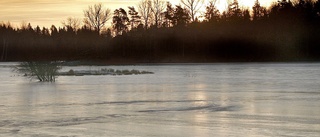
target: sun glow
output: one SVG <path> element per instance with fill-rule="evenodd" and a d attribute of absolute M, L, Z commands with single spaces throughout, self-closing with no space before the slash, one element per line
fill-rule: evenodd
<path fill-rule="evenodd" d="M 217 8 L 221 13 L 227 10 L 229 4 L 235 1 L 231 0 L 206 0 L 204 5 L 208 5 L 206 4 L 210 1 L 215 1 L 215 5 Z M 248 9 L 251 10 L 256 0 L 238 0 L 238 1 L 240 8 L 244 9 Z M 263 6 L 267 7 L 271 5 L 271 3 L 276 2 L 273 0 L 259 0 L 260 4 Z M 200 10 L 205 11 L 205 6 Z"/>
<path fill-rule="evenodd" d="M 216 5 L 217 9 L 221 12 L 225 11 L 226 10 L 228 6 L 228 2 L 225 0 L 217 0 Z"/>
<path fill-rule="evenodd" d="M 240 4 L 245 8 L 250 8 L 254 5 L 255 1 L 253 0 L 239 0 L 239 4 Z"/>

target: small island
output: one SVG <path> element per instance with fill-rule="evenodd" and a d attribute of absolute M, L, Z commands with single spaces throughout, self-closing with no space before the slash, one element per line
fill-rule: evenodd
<path fill-rule="evenodd" d="M 60 76 L 76 76 L 93 75 L 131 75 L 148 74 L 155 74 L 152 72 L 146 71 L 132 70 L 119 70 L 111 69 L 103 68 L 105 69 L 97 70 L 76 70 L 70 69 L 69 71 L 65 72 L 58 72 L 57 75 Z"/>
<path fill-rule="evenodd" d="M 41 82 L 55 82 L 56 77 L 59 76 L 75 76 L 96 75 L 131 75 L 150 74 L 154 74 L 153 72 L 136 70 L 127 70 L 129 69 L 123 70 L 117 70 L 110 68 L 103 68 L 100 70 L 77 70 L 69 69 L 71 70 L 65 72 L 61 71 L 59 71 L 62 67 L 64 62 L 62 61 L 54 61 L 34 62 L 30 61 L 32 62 L 22 62 L 17 66 L 13 68 L 13 70 L 19 73 L 23 74 L 23 76 L 28 77 L 31 79 L 35 78 L 39 80 Z"/>

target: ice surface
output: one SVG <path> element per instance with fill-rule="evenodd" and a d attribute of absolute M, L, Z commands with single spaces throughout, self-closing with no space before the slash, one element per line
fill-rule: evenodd
<path fill-rule="evenodd" d="M 12 72 L 9 66 L 14 64 L 0 64 L 0 136 L 31 137 L 37 136 L 42 137 L 107 136 L 144 137 L 161 137 L 165 136 L 176 137 L 197 136 L 201 137 L 222 136 L 247 136 L 251 137 L 298 136 L 319 137 L 320 131 L 320 64 L 301 63 L 297 64 L 174 64 L 127 66 L 87 66 L 67 67 L 63 70 L 98 70 L 102 68 L 148 70 L 156 73 L 151 75 L 93 76 L 59 76 L 56 83 L 42 83 L 29 80 Z"/>

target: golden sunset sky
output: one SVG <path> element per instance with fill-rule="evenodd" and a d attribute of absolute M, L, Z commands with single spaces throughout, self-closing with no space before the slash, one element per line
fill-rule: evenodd
<path fill-rule="evenodd" d="M 33 27 L 39 25 L 40 27 L 44 26 L 49 27 L 53 24 L 57 26 L 61 26 L 61 21 L 69 17 L 73 17 L 83 19 L 83 10 L 88 8 L 88 6 L 98 3 L 102 3 L 105 7 L 111 9 L 112 11 L 118 8 L 122 8 L 127 9 L 128 6 L 133 6 L 137 7 L 137 5 L 140 0 L 0 0 L 0 22 L 10 22 L 15 27 L 19 27 L 22 22 L 30 22 Z M 238 0 L 241 6 L 245 7 L 252 6 L 255 0 Z M 226 6 L 226 0 L 218 0 L 217 7 L 222 11 Z M 261 5 L 267 6 L 274 2 L 273 0 L 260 0 Z M 180 0 L 168 0 L 174 5 L 180 4 Z M 106 24 L 109 26 L 111 24 Z"/>

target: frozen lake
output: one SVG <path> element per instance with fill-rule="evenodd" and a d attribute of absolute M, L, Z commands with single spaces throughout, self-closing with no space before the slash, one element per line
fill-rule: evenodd
<path fill-rule="evenodd" d="M 90 66 L 64 67 L 63 70 L 97 70 L 102 68 L 125 69 L 134 69 L 151 71 L 156 74 L 144 75 L 110 76 L 59 76 L 56 83 L 42 83 L 29 80 L 12 72 L 10 66 L 15 63 L 0 63 L 0 136 L 31 137 L 82 137 L 113 136 L 136 137 L 209 137 L 213 136 L 266 137 L 282 136 L 287 137 L 297 137 L 301 136 L 320 137 L 320 64 L 299 63 L 295 64 L 187 64 L 141 65 L 135 66 Z"/>

